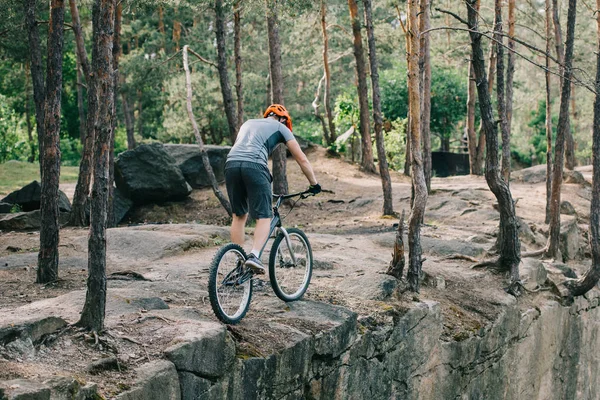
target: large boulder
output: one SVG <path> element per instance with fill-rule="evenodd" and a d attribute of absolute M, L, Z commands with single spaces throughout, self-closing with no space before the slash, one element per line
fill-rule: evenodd
<path fill-rule="evenodd" d="M 200 188 L 212 186 L 203 163 L 198 145 L 184 144 L 165 144 L 164 147 L 167 153 L 173 157 L 188 183 L 194 188 Z M 226 159 L 231 147 L 225 146 L 206 145 L 204 146 L 209 158 L 212 169 L 218 182 L 220 183 L 224 182 L 225 178 L 224 172 Z"/>
<path fill-rule="evenodd" d="M 576 218 L 571 218 L 573 219 L 568 219 L 561 223 L 560 234 L 560 244 L 559 246 L 564 260 L 571 260 L 576 259 L 579 255 L 580 250 L 579 237 L 579 231 Z"/>
<path fill-rule="evenodd" d="M 34 211 L 3 214 L 0 215 L 0 231 L 39 230 L 41 225 L 41 213 L 39 209 Z M 61 212 L 59 216 L 59 224 L 62 226 L 68 223 L 70 213 Z"/>
<path fill-rule="evenodd" d="M 41 187 L 40 183 L 38 181 L 34 181 L 22 188 L 11 193 L 0 201 L 2 203 L 6 203 L 20 206 L 21 210 L 26 212 L 40 209 Z M 58 202 L 60 211 L 67 212 L 71 212 L 71 205 L 66 194 L 59 190 L 59 198 Z"/>
<path fill-rule="evenodd" d="M 118 188 L 114 190 L 113 207 L 114 224 L 115 226 L 119 224 L 130 210 L 133 208 L 133 201 L 127 197 L 126 197 Z"/>
<path fill-rule="evenodd" d="M 115 162 L 115 181 L 117 188 L 137 205 L 152 203 L 160 203 L 171 200 L 180 200 L 188 196 L 192 189 L 185 179 L 174 158 L 168 154 L 163 145 L 159 143 L 154 143 L 139 146 L 135 149 L 121 153 Z"/>

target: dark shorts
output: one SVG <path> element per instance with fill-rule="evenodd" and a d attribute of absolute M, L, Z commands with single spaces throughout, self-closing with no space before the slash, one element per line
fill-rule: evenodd
<path fill-rule="evenodd" d="M 272 191 L 271 184 L 272 180 L 271 175 L 267 167 L 258 163 L 243 161 L 231 161 L 226 163 L 225 172 L 226 187 L 229 199 L 231 203 L 233 213 L 238 216 L 243 216 L 249 212 L 253 219 L 272 218 Z"/>

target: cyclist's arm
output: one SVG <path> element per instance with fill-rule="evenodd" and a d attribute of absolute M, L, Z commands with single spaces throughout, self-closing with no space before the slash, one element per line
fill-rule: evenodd
<path fill-rule="evenodd" d="M 295 160 L 298 164 L 311 185 L 318 184 L 312 167 L 309 161 L 306 156 L 301 149 L 299 143 L 294 139 L 293 139 L 286 142 L 287 147 Z"/>

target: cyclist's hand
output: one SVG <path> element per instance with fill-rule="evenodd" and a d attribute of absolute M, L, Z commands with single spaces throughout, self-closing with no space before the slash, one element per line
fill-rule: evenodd
<path fill-rule="evenodd" d="M 320 184 L 316 183 L 318 184 L 310 185 L 307 191 L 308 192 L 314 195 L 315 195 L 321 192 L 322 190 Z"/>

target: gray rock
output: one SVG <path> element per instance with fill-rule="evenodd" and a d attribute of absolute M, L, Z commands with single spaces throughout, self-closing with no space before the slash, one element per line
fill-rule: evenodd
<path fill-rule="evenodd" d="M 115 399 L 122 400 L 177 400 L 181 399 L 181 391 L 177 371 L 171 362 L 164 360 L 158 360 L 141 366 L 136 371 L 138 379 L 133 388 L 125 392 L 118 395 Z"/>
<path fill-rule="evenodd" d="M 183 371 L 179 373 L 179 378 L 181 389 L 181 396 L 182 400 L 202 400 L 206 398 L 206 394 L 210 389 L 213 384 L 210 380 L 199 377 L 193 374 L 188 372 Z"/>
<path fill-rule="evenodd" d="M 390 297 L 393 293 L 397 286 L 397 279 L 389 275 L 378 273 L 371 273 L 353 278 L 355 279 L 346 278 L 346 289 L 349 293 L 361 298 L 372 300 L 384 300 Z"/>
<path fill-rule="evenodd" d="M 566 277 L 569 278 L 577 279 L 578 277 L 574 270 L 565 264 L 560 262 L 554 262 L 549 264 L 546 268 L 547 268 L 548 272 L 556 273 L 557 274 L 561 274 Z"/>
<path fill-rule="evenodd" d="M 332 262 L 324 260 L 315 260 L 317 259 L 313 260 L 313 268 L 319 270 L 330 270 L 334 268 L 334 266 Z"/>
<path fill-rule="evenodd" d="M 51 400 L 51 389 L 46 385 L 31 380 L 23 379 L 14 379 L 16 380 L 0 381 L 0 394 L 4 394 L 0 398 L 3 400 Z"/>
<path fill-rule="evenodd" d="M 562 201 L 560 207 L 560 212 L 561 214 L 570 215 L 577 215 L 577 213 L 573 206 L 570 202 L 566 201 Z"/>
<path fill-rule="evenodd" d="M 191 188 L 185 179 L 181 171 L 177 166 L 175 159 L 166 152 L 163 145 L 159 143 L 138 146 L 136 149 L 121 153 L 115 162 L 115 181 L 117 188 L 137 205 L 152 203 L 159 203 L 171 200 L 180 200 L 188 196 L 191 192 Z"/>
<path fill-rule="evenodd" d="M 521 279 L 524 283 L 524 285 L 527 289 L 532 290 L 536 289 L 543 286 L 548 278 L 548 274 L 542 262 L 538 260 L 530 258 L 524 258 L 519 268 L 520 275 Z"/>
<path fill-rule="evenodd" d="M 192 188 L 201 188 L 211 186 L 206 170 L 204 166 L 198 145 L 184 144 L 165 144 L 164 147 L 167 153 L 173 157 L 185 178 Z M 212 169 L 218 182 L 221 183 L 226 179 L 224 174 L 226 158 L 231 148 L 230 146 L 224 146 L 204 145 L 209 158 Z"/>
<path fill-rule="evenodd" d="M 51 400 L 91 400 L 100 398 L 97 389 L 97 385 L 92 383 L 86 385 L 82 387 L 80 382 L 76 379 L 71 377 L 54 377 L 43 382 L 45 385 L 51 388 Z"/>
<path fill-rule="evenodd" d="M 0 214 L 0 231 L 39 230 L 41 225 L 41 215 L 40 210 L 34 210 L 34 211 L 4 214 Z M 69 219 L 69 213 L 61 212 L 59 218 L 59 223 L 61 226 L 67 224 Z"/>
<path fill-rule="evenodd" d="M 5 347 L 9 354 L 13 355 L 13 358 L 17 358 L 16 357 L 28 359 L 35 356 L 35 349 L 32 341 L 30 337 L 26 337 L 14 340 L 8 343 Z"/>
<path fill-rule="evenodd" d="M 579 255 L 580 250 L 579 237 L 579 231 L 576 218 L 564 221 L 561 225 L 560 242 L 559 248 L 562 254 L 564 260 L 571 260 L 576 259 Z"/>
<path fill-rule="evenodd" d="M 518 180 L 527 183 L 534 184 L 538 183 L 545 182 L 546 178 L 546 164 L 542 164 L 534 166 L 511 172 L 511 179 Z"/>
<path fill-rule="evenodd" d="M 162 299 L 158 297 L 150 297 L 148 298 L 136 298 L 128 299 L 129 303 L 142 309 L 149 310 L 164 310 L 169 308 L 168 304 Z"/>
<path fill-rule="evenodd" d="M 117 188 L 114 191 L 113 205 L 114 223 L 115 226 L 119 224 L 130 210 L 133 208 L 133 201 L 127 197 Z"/>
<path fill-rule="evenodd" d="M 10 322 L 5 325 L 0 326 L 0 344 L 7 344 L 14 340 L 19 339 L 30 338 L 33 344 L 37 344 L 43 337 L 56 331 L 67 325 L 67 322 L 61 318 L 55 317 L 42 317 L 18 323 Z"/>
<path fill-rule="evenodd" d="M 12 204 L 18 204 L 21 208 L 21 210 L 26 212 L 40 209 L 41 187 L 40 182 L 34 181 L 18 190 L 11 193 L 0 201 L 0 202 Z M 59 210 L 65 212 L 71 212 L 71 205 L 67 197 L 63 192 L 59 190 L 59 197 L 58 201 L 59 205 Z"/>
<path fill-rule="evenodd" d="M 585 179 L 581 172 L 577 171 L 573 171 L 565 170 L 563 174 L 564 183 L 569 183 L 586 185 L 588 183 Z"/>
<path fill-rule="evenodd" d="M 421 281 L 424 286 L 426 286 L 441 289 L 445 289 L 446 285 L 446 281 L 444 277 L 440 275 L 433 275 L 428 273 L 424 271 L 422 271 Z"/>
<path fill-rule="evenodd" d="M 467 237 L 467 241 L 478 244 L 487 244 L 490 242 L 490 238 L 488 236 L 484 235 L 473 235 L 468 238 Z"/>
<path fill-rule="evenodd" d="M 188 371 L 203 377 L 210 378 L 218 378 L 228 371 L 232 364 L 235 358 L 235 344 L 223 325 L 206 322 L 198 327 L 196 331 L 185 336 L 174 339 L 175 344 L 172 345 L 164 351 L 166 358 L 173 362 L 179 371 Z"/>
<path fill-rule="evenodd" d="M 86 370 L 91 374 L 98 374 L 104 371 L 115 370 L 120 370 L 120 366 L 117 357 L 105 357 L 98 360 L 93 361 L 87 366 Z"/>

